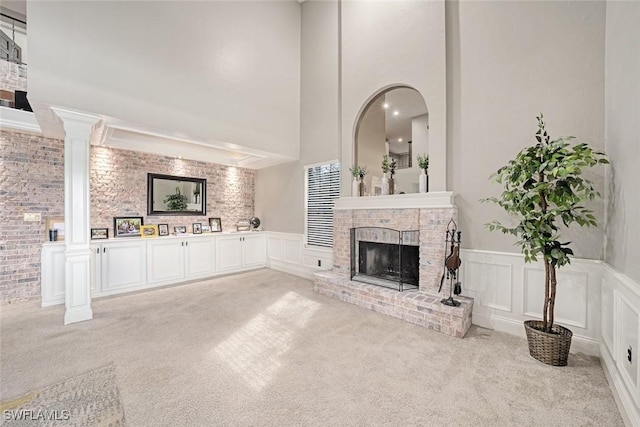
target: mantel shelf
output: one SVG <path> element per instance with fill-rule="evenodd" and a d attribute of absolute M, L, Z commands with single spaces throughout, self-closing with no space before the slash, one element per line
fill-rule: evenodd
<path fill-rule="evenodd" d="M 341 197 L 335 201 L 335 210 L 341 210 L 368 209 L 407 209 L 440 208 L 448 208 L 455 207 L 455 193 L 451 192 L 430 192 L 428 193 L 420 193 L 376 196 L 354 197 Z"/>

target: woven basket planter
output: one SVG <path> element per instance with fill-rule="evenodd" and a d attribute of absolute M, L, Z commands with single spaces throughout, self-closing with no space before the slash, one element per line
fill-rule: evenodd
<path fill-rule="evenodd" d="M 535 320 L 529 320 L 524 322 L 525 329 L 528 341 L 530 355 L 537 360 L 553 366 L 566 366 L 571 343 L 572 334 L 571 330 L 556 324 L 553 325 L 551 333 L 542 331 L 544 322 Z"/>

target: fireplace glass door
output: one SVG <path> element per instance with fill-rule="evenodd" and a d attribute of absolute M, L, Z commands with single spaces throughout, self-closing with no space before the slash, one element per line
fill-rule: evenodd
<path fill-rule="evenodd" d="M 358 281 L 385 287 L 401 291 L 418 289 L 419 281 L 419 231 L 415 230 L 407 231 L 401 231 L 379 227 L 360 227 L 351 229 L 351 279 Z"/>

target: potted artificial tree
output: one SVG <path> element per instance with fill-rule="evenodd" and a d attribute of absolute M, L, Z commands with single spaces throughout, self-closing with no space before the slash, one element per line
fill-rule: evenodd
<path fill-rule="evenodd" d="M 557 281 L 556 270 L 570 263 L 570 257 L 573 253 L 569 246 L 571 242 L 562 242 L 559 227 L 576 223 L 581 226 L 597 226 L 596 220 L 591 211 L 583 206 L 584 202 L 591 201 L 600 196 L 590 181 L 582 176 L 584 170 L 600 163 L 608 163 L 603 152 L 593 150 L 585 143 L 572 145 L 568 142 L 574 137 L 566 137 L 551 141 L 541 113 L 538 119 L 537 143 L 519 152 L 513 160 L 492 175 L 492 180 L 505 186 L 500 197 L 484 199 L 496 203 L 518 219 L 518 224 L 511 228 L 496 221 L 486 225 L 492 231 L 496 230 L 518 237 L 525 261 L 530 262 L 543 258 L 545 273 L 545 290 L 542 320 L 529 320 L 524 322 L 531 356 L 540 361 L 555 366 L 566 366 L 572 335 L 570 330 L 554 323 L 554 313 Z"/>
<path fill-rule="evenodd" d="M 428 192 L 428 174 L 429 160 L 429 156 L 425 154 L 417 155 L 417 161 L 418 165 L 421 170 L 421 173 L 419 177 L 419 192 L 424 193 Z"/>
<path fill-rule="evenodd" d="M 357 165 L 349 169 L 354 179 L 352 185 L 352 191 L 353 197 L 364 196 L 365 192 L 365 185 L 364 178 L 367 173 L 366 166 L 359 166 Z"/>

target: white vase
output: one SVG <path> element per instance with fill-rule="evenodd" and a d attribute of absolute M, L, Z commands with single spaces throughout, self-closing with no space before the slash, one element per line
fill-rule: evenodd
<path fill-rule="evenodd" d="M 360 182 L 357 176 L 353 178 L 352 187 L 352 197 L 358 197 L 359 195 L 359 184 Z"/>
<path fill-rule="evenodd" d="M 424 169 L 423 169 L 419 177 L 419 191 L 420 193 L 424 193 L 428 192 L 428 177 Z"/>
<path fill-rule="evenodd" d="M 383 173 L 383 176 L 381 182 L 382 187 L 381 190 L 381 194 L 384 195 L 388 195 L 389 193 L 389 180 L 387 176 L 387 173 Z"/>

